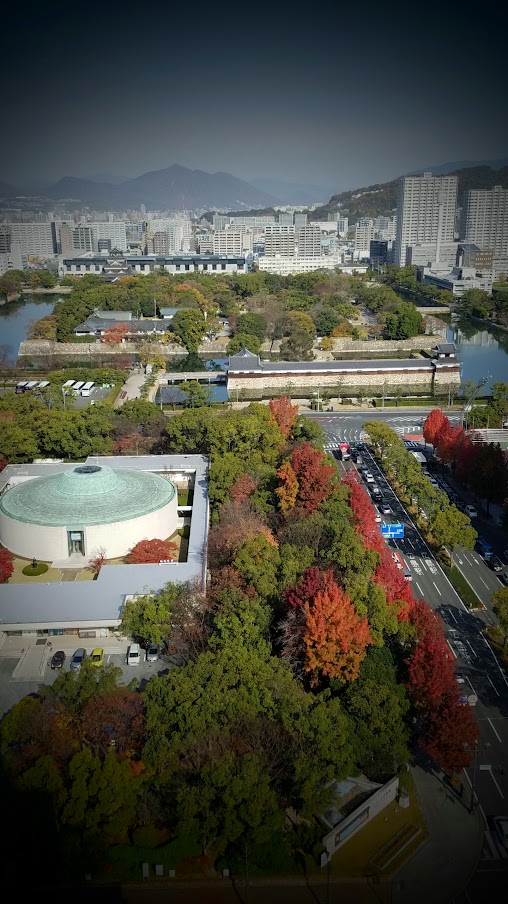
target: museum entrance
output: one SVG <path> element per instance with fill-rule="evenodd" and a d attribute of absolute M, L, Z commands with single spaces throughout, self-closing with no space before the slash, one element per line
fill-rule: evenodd
<path fill-rule="evenodd" d="M 68 544 L 69 556 L 78 555 L 85 556 L 84 539 L 84 531 L 68 531 Z"/>

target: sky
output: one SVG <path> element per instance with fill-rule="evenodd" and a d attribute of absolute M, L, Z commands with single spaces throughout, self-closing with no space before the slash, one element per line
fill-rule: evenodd
<path fill-rule="evenodd" d="M 115 3 L 79 6 L 55 0 L 27 16 L 13 3 L 3 14 L 2 139 L 0 143 L 0 181 L 20 186 L 54 182 L 65 176 L 93 177 L 100 173 L 127 178 L 176 163 L 194 169 L 228 172 L 247 181 L 258 178 L 318 185 L 332 192 L 387 181 L 405 173 L 457 160 L 495 160 L 508 156 L 508 124 L 506 96 L 505 25 L 501 14 L 490 9 L 479 21 L 459 7 L 433 2 L 397 10 L 396 4 L 366 2 L 328 5 L 268 4 L 156 4 Z"/>

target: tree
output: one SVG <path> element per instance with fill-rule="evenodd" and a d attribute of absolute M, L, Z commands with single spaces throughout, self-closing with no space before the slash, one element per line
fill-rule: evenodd
<path fill-rule="evenodd" d="M 101 337 L 101 342 L 107 344 L 116 345 L 122 343 L 125 339 L 129 331 L 129 325 L 125 322 L 119 322 L 106 329 Z"/>
<path fill-rule="evenodd" d="M 172 541 L 157 539 L 158 538 L 149 540 L 145 539 L 137 543 L 129 552 L 126 558 L 127 564 L 135 564 L 158 563 L 164 561 L 176 561 L 178 556 L 178 549 L 176 544 Z"/>
<path fill-rule="evenodd" d="M 384 334 L 386 339 L 404 339 L 419 335 L 422 331 L 423 318 L 414 305 L 408 302 L 401 302 L 390 310 L 385 316 L 385 321 Z"/>
<path fill-rule="evenodd" d="M 277 590 L 277 574 L 280 561 L 279 552 L 277 546 L 270 542 L 264 533 L 247 540 L 239 549 L 233 561 L 235 566 L 253 586 L 261 598 L 271 598 Z"/>
<path fill-rule="evenodd" d="M 423 433 L 425 442 L 434 445 L 435 443 L 436 437 L 445 424 L 450 424 L 448 419 L 439 408 L 435 408 L 430 412 L 425 421 L 423 427 Z"/>
<path fill-rule="evenodd" d="M 469 480 L 471 487 L 476 494 L 487 501 L 487 513 L 489 512 L 491 503 L 503 503 L 508 494 L 508 470 L 504 453 L 499 444 L 474 443 L 474 451 L 471 460 L 471 467 Z"/>
<path fill-rule="evenodd" d="M 337 473 L 333 465 L 327 464 L 326 457 L 322 451 L 315 449 L 307 443 L 297 444 L 293 450 L 289 462 L 296 479 L 298 486 L 295 505 L 307 512 L 313 511 L 331 494 L 334 488 L 333 479 Z M 287 474 L 280 469 L 277 473 L 280 479 L 285 483 L 293 484 L 291 472 Z"/>
<path fill-rule="evenodd" d="M 278 399 L 270 400 L 269 405 L 271 415 L 278 427 L 284 437 L 289 437 L 295 425 L 298 414 L 298 406 L 292 404 L 289 396 L 282 396 Z"/>
<path fill-rule="evenodd" d="M 336 678 L 342 682 L 352 681 L 358 677 L 360 665 L 365 655 L 367 645 L 372 643 L 367 618 L 360 619 L 347 594 L 335 583 L 331 571 L 323 574 L 323 589 L 318 591 L 310 605 L 307 601 L 304 606 L 306 621 L 304 641 L 306 650 L 306 671 L 311 673 L 315 682 L 319 673 L 330 678 Z"/>
<path fill-rule="evenodd" d="M 242 314 L 235 318 L 234 326 L 235 334 L 244 334 L 256 336 L 261 343 L 266 337 L 267 326 L 265 318 L 262 315 L 254 313 L 249 313 L 247 314 Z"/>
<path fill-rule="evenodd" d="M 3 547 L 0 551 L 0 584 L 6 582 L 12 574 L 14 569 L 13 567 L 14 555 L 7 549 Z"/>
<path fill-rule="evenodd" d="M 432 520 L 432 535 L 439 546 L 446 545 L 452 550 L 457 546 L 461 546 L 467 549 L 473 549 L 477 536 L 477 532 L 471 525 L 470 518 L 457 509 L 455 505 L 449 505 L 437 513 Z"/>
<path fill-rule="evenodd" d="M 211 397 L 211 389 L 209 385 L 202 385 L 196 380 L 192 380 L 188 381 L 184 381 L 179 385 L 179 389 L 186 394 L 186 406 L 193 408 L 198 408 L 209 404 Z"/>
<path fill-rule="evenodd" d="M 438 707 L 430 709 L 424 720 L 424 734 L 422 742 L 422 746 L 428 755 L 449 775 L 457 774 L 464 768 L 471 764 L 472 756 L 472 751 L 478 738 L 478 728 L 471 707 L 460 703 L 456 692 L 446 693 Z"/>
<path fill-rule="evenodd" d="M 244 474 L 238 478 L 232 486 L 230 492 L 231 498 L 235 503 L 242 502 L 250 498 L 258 486 L 258 482 L 248 475 Z"/>
<path fill-rule="evenodd" d="M 80 829 L 86 834 L 98 832 L 111 839 L 120 832 L 129 827 L 135 816 L 136 804 L 136 792 L 140 780 L 133 778 L 128 761 L 119 762 L 113 752 L 108 750 L 103 760 L 95 757 L 88 747 L 84 748 L 74 756 L 69 765 L 70 787 L 67 800 L 61 811 L 61 819 L 63 824 Z"/>
<path fill-rule="evenodd" d="M 168 640 L 172 632 L 173 613 L 186 588 L 182 585 L 174 584 L 169 582 L 157 593 L 148 593 L 142 596 L 138 596 L 127 600 L 121 614 L 121 629 L 126 636 L 137 637 L 145 641 L 160 644 Z"/>
<path fill-rule="evenodd" d="M 104 546 L 92 551 L 92 552 L 88 567 L 92 570 L 94 577 L 97 577 L 101 570 L 102 566 L 106 561 L 106 550 Z"/>
<path fill-rule="evenodd" d="M 124 687 L 119 687 L 106 694 L 90 699 L 84 706 L 81 714 L 80 727 L 82 740 L 91 749 L 95 756 L 104 756 L 112 745 L 118 755 L 131 757 L 140 753 L 145 734 L 144 723 L 144 702 L 141 695 Z"/>
<path fill-rule="evenodd" d="M 197 352 L 199 346 L 206 332 L 206 320 L 201 310 L 183 309 L 177 311 L 171 322 L 171 328 L 174 334 L 180 339 L 182 344 L 187 348 L 188 352 Z"/>
<path fill-rule="evenodd" d="M 314 359 L 313 348 L 313 339 L 306 330 L 298 329 L 291 333 L 289 337 L 282 342 L 280 348 L 280 355 L 283 360 L 294 361 L 309 361 Z"/>
<path fill-rule="evenodd" d="M 230 339 L 227 346 L 228 355 L 234 355 L 239 353 L 243 348 L 247 348 L 252 354 L 260 354 L 262 342 L 257 335 L 246 333 L 236 333 L 235 336 Z"/>
<path fill-rule="evenodd" d="M 493 610 L 498 619 L 503 635 L 505 649 L 508 638 L 508 587 L 503 587 L 494 593 L 492 598 Z"/>
<path fill-rule="evenodd" d="M 294 508 L 298 496 L 299 484 L 290 461 L 286 461 L 277 471 L 277 476 L 282 483 L 275 491 L 278 497 L 280 511 L 285 514 Z"/>
<path fill-rule="evenodd" d="M 427 711 L 439 705 L 445 695 L 457 690 L 457 685 L 454 669 L 454 661 L 444 638 L 437 639 L 428 635 L 419 640 L 407 663 L 408 669 L 408 686 L 412 699 L 419 708 Z"/>
<path fill-rule="evenodd" d="M 41 453 L 36 439 L 30 429 L 0 420 L 0 456 L 10 462 L 14 463 L 31 461 Z"/>

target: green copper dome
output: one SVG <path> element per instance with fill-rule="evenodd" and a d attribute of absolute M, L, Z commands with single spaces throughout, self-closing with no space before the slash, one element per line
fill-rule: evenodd
<path fill-rule="evenodd" d="M 59 474 L 31 479 L 11 488 L 0 498 L 0 511 L 12 518 L 23 522 L 51 526 L 85 526 L 119 522 L 134 519 L 164 507 L 175 497 L 176 489 L 172 482 L 153 473 L 129 469 L 114 470 L 108 466 L 80 465 Z"/>

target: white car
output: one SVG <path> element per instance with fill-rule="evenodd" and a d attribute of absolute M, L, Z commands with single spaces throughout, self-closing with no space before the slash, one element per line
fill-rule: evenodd
<path fill-rule="evenodd" d="M 128 648 L 126 659 L 127 665 L 132 666 L 136 666 L 140 664 L 140 645 L 136 643 L 132 643 Z"/>
<path fill-rule="evenodd" d="M 371 472 L 369 471 L 367 471 L 364 476 L 365 481 L 368 483 L 375 483 L 374 478 Z"/>
<path fill-rule="evenodd" d="M 374 514 L 375 522 L 377 523 L 381 523 L 382 519 L 381 515 L 378 508 L 374 505 Z"/>
<path fill-rule="evenodd" d="M 466 505 L 464 510 L 466 515 L 467 515 L 471 518 L 475 518 L 479 516 L 478 515 L 476 508 L 472 505 Z"/>

